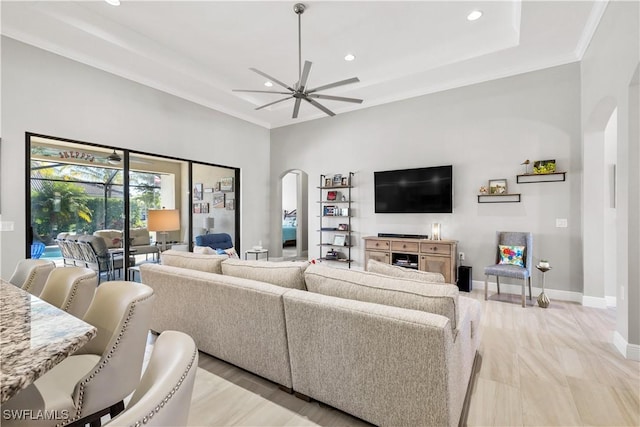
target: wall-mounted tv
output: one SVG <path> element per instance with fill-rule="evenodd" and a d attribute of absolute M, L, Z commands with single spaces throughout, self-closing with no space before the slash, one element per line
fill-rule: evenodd
<path fill-rule="evenodd" d="M 375 204 L 375 213 L 453 213 L 453 184 L 452 165 L 444 166 L 410 169 L 374 172 Z"/>

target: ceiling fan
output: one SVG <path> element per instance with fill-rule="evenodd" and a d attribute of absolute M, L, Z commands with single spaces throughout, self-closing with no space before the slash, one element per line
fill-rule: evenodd
<path fill-rule="evenodd" d="M 250 70 L 287 89 L 289 91 L 248 90 L 234 89 L 233 92 L 268 93 L 275 94 L 290 95 L 286 97 L 255 108 L 256 111 L 267 107 L 290 99 L 295 98 L 295 102 L 292 117 L 294 119 L 298 117 L 301 101 L 304 100 L 325 113 L 330 116 L 334 116 L 336 114 L 315 100 L 322 99 L 362 104 L 363 99 L 349 98 L 315 93 L 323 90 L 359 82 L 357 77 L 350 78 L 310 89 L 307 89 L 307 82 L 312 64 L 309 60 L 304 62 L 304 68 L 302 67 L 301 50 L 301 16 L 307 6 L 301 3 L 296 3 L 293 9 L 298 16 L 298 43 L 299 65 L 299 77 L 298 82 L 290 86 L 267 74 L 255 68 L 250 68 Z"/>

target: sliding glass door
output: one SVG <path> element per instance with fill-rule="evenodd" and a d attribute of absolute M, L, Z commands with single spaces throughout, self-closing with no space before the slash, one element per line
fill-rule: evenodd
<path fill-rule="evenodd" d="M 168 249 L 192 250 L 196 236 L 209 233 L 228 233 L 234 245 L 239 251 L 239 169 L 192 162 L 150 154 L 118 149 L 28 133 L 26 137 L 28 165 L 26 256 L 51 258 L 61 265 L 68 263 L 59 240 L 67 235 L 72 240 L 88 240 L 87 236 L 95 235 L 103 239 L 113 267 L 113 255 L 117 253 L 121 260 L 120 275 L 129 266 L 149 261 L 158 261 L 160 251 Z M 159 221 L 160 217 L 171 218 L 171 222 Z M 73 258 L 70 263 L 83 264 Z"/>

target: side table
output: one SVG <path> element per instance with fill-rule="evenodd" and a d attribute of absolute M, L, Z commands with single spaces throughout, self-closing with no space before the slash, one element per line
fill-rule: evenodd
<path fill-rule="evenodd" d="M 250 250 L 246 250 L 245 253 L 245 260 L 247 260 L 247 255 L 250 254 L 255 254 L 255 259 L 258 260 L 259 255 L 262 254 L 266 254 L 266 259 L 268 262 L 269 258 L 269 253 L 268 249 L 264 249 L 258 250 L 252 249 Z"/>
<path fill-rule="evenodd" d="M 540 295 L 539 295 L 537 299 L 538 305 L 542 308 L 546 308 L 549 306 L 550 302 L 549 298 L 546 296 L 544 287 L 545 283 L 545 273 L 550 270 L 551 270 L 551 267 L 543 267 L 539 265 L 536 265 L 536 267 L 542 274 L 542 291 Z"/>

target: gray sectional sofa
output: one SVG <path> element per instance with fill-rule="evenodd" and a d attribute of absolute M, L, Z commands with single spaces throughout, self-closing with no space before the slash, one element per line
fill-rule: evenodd
<path fill-rule="evenodd" d="M 172 329 L 186 332 L 194 338 L 200 350 L 264 377 L 298 393 L 328 404 L 376 425 L 458 425 L 479 342 L 480 302 L 460 295 L 454 285 L 394 277 L 376 273 L 339 269 L 309 263 L 244 261 L 219 256 L 167 251 L 162 254 L 162 265 L 146 264 L 141 266 L 142 282 L 154 288 L 156 299 L 150 328 L 157 332 Z"/>

